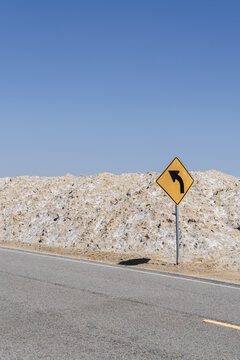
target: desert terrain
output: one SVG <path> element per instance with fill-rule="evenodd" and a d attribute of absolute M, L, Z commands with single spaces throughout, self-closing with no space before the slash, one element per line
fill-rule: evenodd
<path fill-rule="evenodd" d="M 178 272 L 193 275 L 199 275 L 231 281 L 240 282 L 240 179 L 214 170 L 204 172 L 190 172 L 194 179 L 194 184 L 179 205 L 180 251 L 180 264 L 175 266 L 175 204 L 156 183 L 158 173 L 134 173 L 115 175 L 108 173 L 77 177 L 70 174 L 60 177 L 30 177 L 0 178 L 0 246 L 25 249 L 114 263 L 135 259 L 142 259 L 137 266 L 163 271 Z"/>

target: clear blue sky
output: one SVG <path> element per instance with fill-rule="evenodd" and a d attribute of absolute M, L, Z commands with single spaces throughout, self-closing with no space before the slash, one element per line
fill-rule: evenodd
<path fill-rule="evenodd" d="M 240 2 L 232 0 L 173 1 L 149 0 L 94 1 L 54 0 L 28 1 L 11 0 L 0 2 L 0 116 L 1 120 L 0 143 L 1 160 L 0 167 L 0 176 L 36 175 L 43 176 L 63 175 L 68 172 L 77 175 L 107 172 L 111 173 L 160 171 L 177 155 L 189 170 L 203 170 L 214 169 L 240 177 Z"/>

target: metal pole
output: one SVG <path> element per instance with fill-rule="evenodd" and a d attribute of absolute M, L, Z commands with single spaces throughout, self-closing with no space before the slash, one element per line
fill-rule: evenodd
<path fill-rule="evenodd" d="M 178 207 L 179 206 L 175 205 L 176 222 L 176 265 L 178 265 L 179 257 L 179 234 L 178 219 Z"/>

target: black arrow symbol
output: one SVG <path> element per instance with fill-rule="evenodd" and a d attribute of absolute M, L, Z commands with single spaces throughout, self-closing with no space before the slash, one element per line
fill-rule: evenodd
<path fill-rule="evenodd" d="M 173 181 L 174 183 L 176 179 L 178 182 L 179 180 L 180 186 L 180 193 L 184 193 L 184 183 L 182 179 L 178 174 L 179 174 L 179 171 L 169 171 L 170 174 Z"/>

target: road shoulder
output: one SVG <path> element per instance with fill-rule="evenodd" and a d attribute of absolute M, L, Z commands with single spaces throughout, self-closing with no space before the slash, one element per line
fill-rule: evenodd
<path fill-rule="evenodd" d="M 221 269 L 214 267 L 214 264 L 206 263 L 197 260 L 193 263 L 181 263 L 175 266 L 173 258 L 163 258 L 155 257 L 151 254 L 143 255 L 135 253 L 109 252 L 86 250 L 82 250 L 71 248 L 66 248 L 45 246 L 41 244 L 33 244 L 17 242 L 0 241 L 0 247 L 35 252 L 45 254 L 49 254 L 79 259 L 92 260 L 114 265 L 123 264 L 122 266 L 128 266 L 132 268 L 139 268 L 169 273 L 178 274 L 196 277 L 204 279 L 208 279 L 220 281 L 228 283 L 232 283 L 240 285 L 240 272 L 226 269 Z"/>

